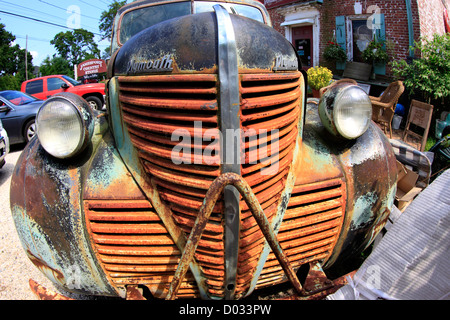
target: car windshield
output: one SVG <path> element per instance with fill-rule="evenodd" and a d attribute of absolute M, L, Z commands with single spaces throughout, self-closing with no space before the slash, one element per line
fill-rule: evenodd
<path fill-rule="evenodd" d="M 191 14 L 191 2 L 187 1 L 183 2 L 176 2 L 138 8 L 125 13 L 122 19 L 115 21 L 121 24 L 117 29 L 119 32 L 119 40 L 120 44 L 123 44 L 133 36 L 139 32 L 160 22 L 185 15 Z M 224 3 L 220 2 L 230 13 L 244 16 L 258 21 L 264 23 L 264 18 L 262 12 L 255 7 L 241 4 L 231 3 Z M 197 13 L 214 11 L 213 6 L 219 3 L 218 2 L 208 1 L 199 1 L 194 3 L 194 12 Z"/>
<path fill-rule="evenodd" d="M 0 94 L 3 98 L 7 100 L 11 103 L 17 106 L 27 104 L 38 100 L 40 100 L 36 98 L 26 94 L 19 91 L 8 91 L 0 93 Z"/>
<path fill-rule="evenodd" d="M 83 84 L 73 79 L 72 78 L 65 75 L 61 76 L 67 81 L 71 83 L 71 84 L 75 86 Z"/>

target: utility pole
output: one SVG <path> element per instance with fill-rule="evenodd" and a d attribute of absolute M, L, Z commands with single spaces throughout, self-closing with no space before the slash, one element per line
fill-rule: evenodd
<path fill-rule="evenodd" d="M 25 58 L 25 70 L 26 80 L 28 80 L 27 62 L 27 52 L 28 54 L 27 47 L 28 39 L 28 35 L 26 35 L 26 43 Z"/>

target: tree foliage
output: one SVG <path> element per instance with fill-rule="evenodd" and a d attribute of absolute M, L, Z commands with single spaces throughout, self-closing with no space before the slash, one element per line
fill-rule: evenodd
<path fill-rule="evenodd" d="M 94 40 L 94 34 L 84 29 L 76 29 L 72 31 L 60 32 L 55 35 L 54 39 L 49 42 L 54 45 L 56 50 L 62 58 L 68 60 L 71 66 L 78 64 L 85 60 L 89 59 L 98 58 L 100 57 L 100 51 L 98 48 L 97 44 Z"/>
<path fill-rule="evenodd" d="M 102 34 L 102 40 L 106 39 L 111 40 L 113 23 L 118 10 L 128 2 L 126 0 L 120 1 L 115 0 L 108 5 L 108 10 L 102 11 L 100 19 L 99 29 Z M 102 55 L 102 59 L 107 59 L 110 54 L 110 45 L 104 51 Z"/>
<path fill-rule="evenodd" d="M 24 49 L 21 49 L 19 45 L 13 43 L 16 38 L 11 32 L 5 30 L 5 25 L 0 23 L 0 90 L 8 89 L 19 90 L 22 82 L 26 80 L 26 70 L 28 70 L 28 77 L 31 77 L 33 69 L 32 59 L 32 55 Z M 25 64 L 25 54 L 27 61 L 27 67 Z"/>
<path fill-rule="evenodd" d="M 70 63 L 65 59 L 61 57 L 57 56 L 52 58 L 52 59 L 48 56 L 47 56 L 42 63 L 40 67 L 40 72 L 42 76 L 52 75 L 59 74 L 68 75 L 66 76 L 74 77 L 74 71 L 72 67 L 71 69 Z"/>
<path fill-rule="evenodd" d="M 405 60 L 393 61 L 392 64 L 394 76 L 398 79 L 403 80 L 405 87 L 410 95 L 419 95 L 426 102 L 431 102 L 431 100 L 450 100 L 450 33 L 442 35 L 437 34 L 430 40 L 426 40 L 415 43 L 415 49 L 420 57 L 413 60 L 409 65 Z"/>
<path fill-rule="evenodd" d="M 108 10 L 102 12 L 100 19 L 99 29 L 103 36 L 102 40 L 106 39 L 111 40 L 112 27 L 113 25 L 114 18 L 118 10 L 119 9 L 127 3 L 127 1 L 126 0 L 122 1 L 119 1 L 115 0 L 115 1 L 109 4 L 108 6 Z"/>

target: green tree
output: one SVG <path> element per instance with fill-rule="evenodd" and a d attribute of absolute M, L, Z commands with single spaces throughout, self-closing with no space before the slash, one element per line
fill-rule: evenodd
<path fill-rule="evenodd" d="M 115 0 L 108 5 L 108 10 L 102 11 L 100 19 L 99 29 L 102 34 L 102 40 L 107 39 L 111 41 L 113 22 L 118 10 L 128 2 L 126 0 L 120 1 Z M 102 54 L 102 59 L 107 59 L 110 55 L 110 46 L 108 46 Z"/>
<path fill-rule="evenodd" d="M 56 47 L 55 48 L 61 57 L 68 60 L 71 66 L 78 64 L 85 60 L 100 57 L 100 51 L 94 39 L 94 34 L 84 29 L 76 29 L 72 31 L 61 32 L 55 35 L 54 39 L 49 42 Z"/>
<path fill-rule="evenodd" d="M 102 12 L 101 15 L 100 20 L 99 29 L 103 36 L 102 40 L 106 39 L 111 40 L 112 27 L 113 25 L 114 18 L 118 10 L 119 9 L 127 3 L 127 1 L 126 0 L 122 1 L 119 1 L 115 0 L 115 1 L 109 4 L 108 6 L 108 10 Z"/>
<path fill-rule="evenodd" d="M 14 40 L 15 40 L 15 36 L 11 33 L 5 30 L 5 25 L 0 23 L 0 74 L 2 74 L 7 73 L 10 67 L 9 61 L 10 55 L 11 45 Z"/>
<path fill-rule="evenodd" d="M 0 91 L 5 90 L 20 90 L 21 82 L 16 76 L 8 74 L 7 74 L 0 76 Z"/>
<path fill-rule="evenodd" d="M 435 34 L 431 40 L 425 40 L 415 43 L 415 49 L 419 57 L 415 59 L 409 65 L 405 60 L 395 61 L 392 62 L 394 76 L 398 79 L 403 80 L 405 87 L 410 95 L 419 95 L 426 102 L 430 102 L 433 100 L 450 99 L 450 33 L 442 35 Z"/>
<path fill-rule="evenodd" d="M 44 76 L 50 75 L 61 74 L 66 75 L 72 77 L 74 76 L 74 71 L 72 67 L 71 69 L 70 63 L 65 59 L 63 57 L 55 56 L 51 59 L 48 55 L 43 61 L 40 67 L 40 71 L 43 77 Z"/>
<path fill-rule="evenodd" d="M 10 32 L 5 30 L 5 25 L 0 23 L 0 89 L 9 89 L 18 90 L 20 87 L 20 83 L 27 79 L 25 75 L 27 69 L 29 79 L 32 75 L 33 68 L 32 59 L 32 55 L 24 49 L 21 49 L 19 45 L 12 45 L 14 40 L 17 38 Z M 25 65 L 25 54 L 27 58 L 27 65 Z"/>

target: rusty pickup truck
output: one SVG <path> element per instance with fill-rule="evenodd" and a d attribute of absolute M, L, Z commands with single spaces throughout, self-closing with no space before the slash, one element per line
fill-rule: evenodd
<path fill-rule="evenodd" d="M 11 184 L 11 211 L 24 249 L 31 260 L 51 280 L 69 292 L 126 298 L 199 299 L 244 299 L 258 290 L 282 284 L 291 284 L 296 298 L 308 298 L 325 293 L 337 283 L 326 274 L 331 266 L 344 263 L 368 247 L 385 224 L 393 206 L 397 175 L 395 157 L 387 138 L 371 120 L 371 105 L 367 94 L 356 85 L 341 82 L 327 90 L 317 104 L 307 104 L 307 80 L 293 46 L 272 27 L 268 12 L 260 2 L 249 0 L 204 1 L 200 0 L 143 0 L 132 2 L 119 9 L 114 23 L 106 89 L 107 111 L 100 114 L 80 97 L 65 92 L 47 99 L 37 115 L 37 135 L 25 148 L 16 166 Z M 308 275 L 303 280 L 298 273 L 305 265 Z"/>

